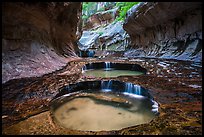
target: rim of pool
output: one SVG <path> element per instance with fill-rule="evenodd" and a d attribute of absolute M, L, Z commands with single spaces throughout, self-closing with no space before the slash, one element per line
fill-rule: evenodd
<path fill-rule="evenodd" d="M 121 130 L 121 129 L 146 123 L 148 123 L 157 116 L 159 115 L 158 107 L 159 107 L 158 103 L 154 100 L 148 89 L 143 88 L 139 85 L 128 82 L 123 82 L 116 80 L 97 80 L 95 81 L 87 81 L 79 82 L 65 86 L 59 89 L 59 93 L 53 98 L 50 104 L 50 108 L 51 116 L 55 124 L 65 128 L 73 130 L 88 131 L 104 131 Z"/>
<path fill-rule="evenodd" d="M 107 78 L 123 76 L 128 76 L 143 75 L 147 73 L 147 70 L 139 65 L 137 64 L 118 63 L 112 62 L 97 62 L 95 63 L 89 63 L 85 64 L 82 68 L 82 74 L 85 76 L 98 77 Z"/>

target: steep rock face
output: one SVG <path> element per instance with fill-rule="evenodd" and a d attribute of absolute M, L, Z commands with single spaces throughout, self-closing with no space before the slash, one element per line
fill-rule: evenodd
<path fill-rule="evenodd" d="M 172 58 L 182 60 L 188 60 L 201 61 L 202 59 L 202 7 L 202 3 L 196 2 L 157 2 L 153 3 L 148 1 L 147 3 L 143 3 L 134 6 L 128 11 L 126 20 L 123 27 L 127 32 L 130 36 L 132 49 L 127 52 L 124 55 L 128 57 L 133 57 L 142 56 L 149 57 Z"/>
<path fill-rule="evenodd" d="M 100 36 L 97 32 L 91 31 L 83 31 L 81 38 L 79 40 L 79 44 L 78 44 L 80 49 L 82 50 L 86 50 L 90 48 L 98 47 L 99 43 L 99 36 Z"/>
<path fill-rule="evenodd" d="M 81 14 L 81 3 L 73 2 L 59 2 L 39 3 L 41 2 L 25 3 L 20 2 L 14 3 L 4 2 L 2 5 L 2 67 L 2 82 L 5 82 L 11 79 L 24 77 L 39 76 L 48 73 L 65 66 L 67 62 L 75 58 L 68 58 L 71 57 L 78 57 L 75 53 L 78 49 L 76 42 L 80 38 L 81 34 L 81 28 L 77 27 L 77 25 L 81 26 L 80 22 Z"/>
<path fill-rule="evenodd" d="M 123 22 L 119 22 L 121 21 L 114 23 L 112 23 L 103 28 L 100 28 L 94 31 L 83 31 L 83 33 L 79 41 L 79 48 L 82 50 L 94 49 L 101 50 L 115 50 L 115 51 L 119 50 L 119 51 L 123 50 L 127 47 L 129 40 L 129 36 L 124 30 L 122 26 Z"/>
<path fill-rule="evenodd" d="M 85 22 L 85 24 L 83 28 L 83 30 L 86 30 L 95 29 L 103 25 L 106 25 L 114 21 L 116 17 L 117 15 L 118 17 L 118 8 L 113 8 L 115 9 L 106 10 L 108 11 L 98 12 L 89 17 L 87 22 Z"/>
<path fill-rule="evenodd" d="M 99 46 L 103 49 L 109 49 L 109 50 L 111 49 L 116 51 L 119 50 L 125 50 L 126 46 L 128 45 L 128 41 L 129 35 L 124 30 L 122 26 L 123 22 L 117 21 L 119 22 L 113 23 L 104 28 L 102 32 L 104 33 L 99 37 L 100 46 L 99 44 Z"/>

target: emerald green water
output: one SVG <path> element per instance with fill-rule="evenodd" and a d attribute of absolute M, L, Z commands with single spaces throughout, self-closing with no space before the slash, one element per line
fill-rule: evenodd
<path fill-rule="evenodd" d="M 96 69 L 97 70 L 87 70 L 83 72 L 83 75 L 88 76 L 96 77 L 100 77 L 104 78 L 111 77 L 126 76 L 130 76 L 141 75 L 145 73 L 139 71 L 123 70 L 117 70 L 111 69 L 113 70 Z"/>

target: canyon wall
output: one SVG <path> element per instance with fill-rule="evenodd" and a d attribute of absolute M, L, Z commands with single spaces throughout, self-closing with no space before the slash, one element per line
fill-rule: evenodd
<path fill-rule="evenodd" d="M 114 9 L 110 9 L 105 11 L 98 12 L 90 16 L 86 22 L 84 24 L 83 30 L 90 30 L 99 28 L 99 27 L 107 25 L 113 22 L 118 15 L 119 14 L 118 12 L 118 8 L 112 8 Z"/>
<path fill-rule="evenodd" d="M 82 8 L 82 4 L 79 2 L 30 2 L 29 3 L 23 2 L 3 2 L 2 5 L 2 81 L 3 83 L 11 79 L 26 77 L 39 76 L 59 69 L 63 66 L 69 61 L 77 58 L 76 52 L 79 50 L 77 44 L 78 39 L 81 37 L 81 27 L 82 22 L 81 18 Z"/>
<path fill-rule="evenodd" d="M 130 36 L 131 42 L 130 46 L 130 50 L 125 53 L 124 56 L 129 57 L 150 57 L 167 58 L 171 58 L 181 60 L 202 61 L 202 3 L 200 2 L 144 2 L 134 6 L 128 11 L 123 27 L 127 32 Z"/>

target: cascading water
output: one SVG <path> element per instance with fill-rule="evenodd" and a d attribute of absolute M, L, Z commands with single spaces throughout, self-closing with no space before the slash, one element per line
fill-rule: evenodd
<path fill-rule="evenodd" d="M 107 91 L 105 92 L 110 91 L 112 90 L 112 81 L 110 80 L 108 81 L 102 81 L 101 83 L 101 87 L 102 91 Z"/>
<path fill-rule="evenodd" d="M 87 69 L 87 66 L 85 66 L 87 65 L 83 66 L 82 71 L 83 74 Z"/>
<path fill-rule="evenodd" d="M 111 70 L 111 67 L 110 62 L 105 62 L 105 70 Z"/>
<path fill-rule="evenodd" d="M 96 131 L 107 130 L 105 131 L 114 130 L 118 130 L 123 128 L 140 124 L 146 123 L 152 120 L 158 112 L 158 104 L 154 101 L 151 98 L 146 90 L 138 85 L 135 85 L 131 83 L 126 83 L 114 80 L 109 80 L 107 81 L 88 81 L 80 82 L 76 84 L 72 84 L 60 90 L 61 94 L 56 98 L 52 102 L 51 107 L 51 111 L 58 123 L 62 126 L 66 128 L 78 130 L 92 131 Z"/>
<path fill-rule="evenodd" d="M 142 98 L 143 97 L 141 93 L 141 87 L 139 85 L 135 85 L 131 83 L 126 83 L 125 85 L 125 89 L 124 94 L 127 95 L 133 96 L 138 98 Z"/>
<path fill-rule="evenodd" d="M 138 85 L 134 85 L 134 90 L 135 88 L 134 92 L 135 94 L 140 95 L 141 95 L 141 87 Z"/>
<path fill-rule="evenodd" d="M 96 77 L 102 77 L 102 78 L 123 76 L 141 75 L 146 73 L 146 69 L 142 68 L 140 65 L 134 64 L 127 64 L 119 63 L 103 62 L 100 62 L 96 63 L 89 63 L 84 66 L 87 66 L 87 69 L 83 75 L 87 76 Z M 84 72 L 84 70 L 82 71 Z"/>

